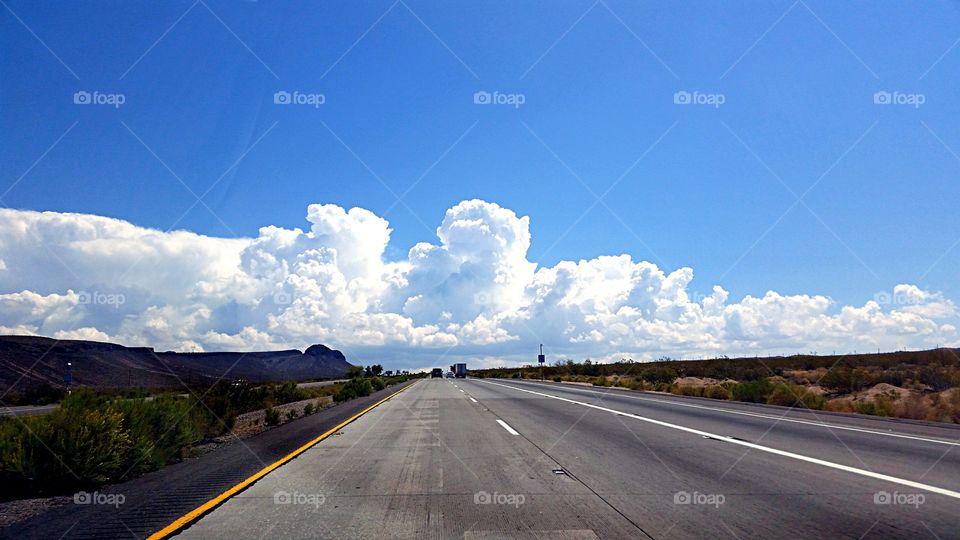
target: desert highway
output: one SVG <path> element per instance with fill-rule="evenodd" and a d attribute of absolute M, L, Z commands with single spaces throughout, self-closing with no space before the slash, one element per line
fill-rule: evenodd
<path fill-rule="evenodd" d="M 521 381 L 470 379 L 427 379 L 410 386 L 232 497 L 175 534 L 182 538 L 725 538 L 960 538 L 960 430 L 953 426 L 858 417 L 601 388 Z"/>

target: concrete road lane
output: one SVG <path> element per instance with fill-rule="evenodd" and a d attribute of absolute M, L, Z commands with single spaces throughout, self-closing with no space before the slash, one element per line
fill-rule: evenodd
<path fill-rule="evenodd" d="M 956 452 L 960 431 L 952 427 L 808 413 L 748 405 L 556 385 L 499 380 L 423 380 L 253 485 L 184 531 L 186 538 L 645 538 L 960 538 L 960 463 Z"/>
<path fill-rule="evenodd" d="M 468 393 L 459 391 L 468 384 L 462 380 L 433 379 L 421 381 L 263 479 L 200 520 L 180 536 L 187 538 L 578 538 L 645 538 L 643 531 L 600 498 L 592 489 L 573 477 L 555 472 L 562 468 L 532 442 L 514 432 Z"/>
<path fill-rule="evenodd" d="M 786 409 L 765 419 L 696 408 L 633 399 L 647 394 L 515 382 L 473 380 L 466 387 L 474 396 L 521 433 L 533 437 L 551 458 L 558 462 L 656 538 L 892 538 L 957 538 L 960 533 L 960 499 L 758 450 L 558 399 L 562 398 L 729 437 L 754 444 L 892 476 L 954 491 L 960 486 L 960 472 L 953 445 L 892 437 L 892 428 L 911 428 L 880 420 L 857 428 L 876 430 L 878 434 L 832 429 L 809 424 L 779 421 Z M 953 426 L 914 427 L 913 431 L 934 440 L 958 442 L 958 432 Z M 845 426 L 847 418 L 820 414 L 824 422 Z M 756 413 L 768 415 L 772 409 L 754 406 Z M 678 400 L 685 404 L 705 405 L 702 400 Z"/>

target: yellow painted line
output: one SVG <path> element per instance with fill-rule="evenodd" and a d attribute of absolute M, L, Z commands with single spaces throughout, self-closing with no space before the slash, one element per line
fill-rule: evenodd
<path fill-rule="evenodd" d="M 271 464 L 171 523 L 159 531 L 149 536 L 147 540 L 158 540 L 165 539 L 179 532 L 206 514 L 219 506 L 235 495 L 246 489 L 254 483 L 274 470 L 285 464 L 378 406 L 400 393 L 410 388 L 414 385 L 411 384 L 377 402 L 334 427 L 275 462 Z"/>

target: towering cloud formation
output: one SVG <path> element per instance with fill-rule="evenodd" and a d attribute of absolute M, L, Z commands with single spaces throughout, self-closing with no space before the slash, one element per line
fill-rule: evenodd
<path fill-rule="evenodd" d="M 401 262 L 383 259 L 392 232 L 387 221 L 366 210 L 318 204 L 308 206 L 309 230 L 263 227 L 256 238 L 222 239 L 182 231 L 166 232 L 142 228 L 123 221 L 90 215 L 0 209 L 0 333 L 37 333 L 67 339 L 95 339 L 181 350 L 261 350 L 321 343 L 380 357 L 409 358 L 408 365 L 423 366 L 429 357 L 525 358 L 537 342 L 549 343 L 555 353 L 579 357 L 657 356 L 662 353 L 706 354 L 917 347 L 957 343 L 955 304 L 940 294 L 904 284 L 860 306 L 835 306 L 828 297 L 802 295 L 784 296 L 772 291 L 760 298 L 748 296 L 733 304 L 719 285 L 706 298 L 692 299 L 687 291 L 694 272 L 688 267 L 666 272 L 650 262 L 634 261 L 626 254 L 540 267 L 526 258 L 530 244 L 529 219 L 492 203 L 471 199 L 448 209 L 437 232 L 438 244 L 417 243 Z"/>

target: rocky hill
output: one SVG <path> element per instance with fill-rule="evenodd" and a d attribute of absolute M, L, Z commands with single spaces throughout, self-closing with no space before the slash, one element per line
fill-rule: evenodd
<path fill-rule="evenodd" d="M 0 394 L 10 389 L 21 391 L 36 383 L 62 385 L 69 366 L 74 384 L 99 388 L 183 386 L 181 382 L 192 384 L 212 383 L 219 378 L 230 379 L 241 378 L 253 381 L 297 380 L 341 377 L 350 366 L 341 352 L 322 345 L 313 345 L 303 352 L 295 349 L 265 352 L 216 352 L 194 353 L 159 352 L 147 347 L 127 347 L 115 344 L 89 341 L 61 340 L 31 336 L 0 336 Z"/>

